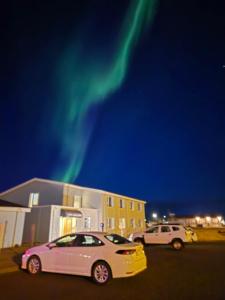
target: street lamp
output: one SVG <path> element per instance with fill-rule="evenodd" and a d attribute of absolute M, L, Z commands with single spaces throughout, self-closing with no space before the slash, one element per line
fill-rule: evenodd
<path fill-rule="evenodd" d="M 200 219 L 199 215 L 198 217 L 197 215 L 195 218 L 197 222 L 198 224 L 200 220 Z"/>
<path fill-rule="evenodd" d="M 157 213 L 153 212 L 155 213 L 152 213 L 152 218 L 156 220 L 158 216 Z"/>

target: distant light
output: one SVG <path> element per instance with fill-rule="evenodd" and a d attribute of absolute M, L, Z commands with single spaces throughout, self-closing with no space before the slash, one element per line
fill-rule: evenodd
<path fill-rule="evenodd" d="M 198 223 L 200 221 L 200 217 L 198 216 L 195 217 L 195 218 Z"/>
<path fill-rule="evenodd" d="M 218 221 L 221 222 L 222 220 L 222 216 L 217 216 Z"/>
<path fill-rule="evenodd" d="M 166 215 L 164 215 L 163 218 L 166 218 Z"/>
<path fill-rule="evenodd" d="M 157 219 L 158 216 L 157 213 L 153 213 L 152 216 L 153 219 Z"/>
<path fill-rule="evenodd" d="M 208 216 L 207 215 L 206 220 L 208 223 L 211 222 L 211 218 L 212 217 Z"/>

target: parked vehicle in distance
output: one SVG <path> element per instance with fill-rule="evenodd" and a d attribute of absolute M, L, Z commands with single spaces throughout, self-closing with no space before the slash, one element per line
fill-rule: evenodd
<path fill-rule="evenodd" d="M 110 234 L 99 232 L 82 232 L 63 236 L 50 243 L 48 243 L 28 249 L 22 256 L 22 269 L 27 269 L 29 273 L 35 275 L 42 271 L 77 275 L 88 276 L 92 277 L 95 283 L 100 284 L 104 284 L 112 278 L 126 277 L 133 276 L 146 269 L 146 257 L 143 249 L 143 245 L 137 243 L 133 243 L 123 237 L 116 234 Z"/>
<path fill-rule="evenodd" d="M 176 250 L 181 250 L 184 246 L 185 243 L 193 241 L 192 236 L 192 232 L 186 230 L 184 226 L 179 224 L 156 224 L 147 229 L 146 231 L 142 232 L 138 232 L 130 235 L 129 240 L 136 242 L 138 242 L 144 244 L 171 244 L 172 248 Z"/>

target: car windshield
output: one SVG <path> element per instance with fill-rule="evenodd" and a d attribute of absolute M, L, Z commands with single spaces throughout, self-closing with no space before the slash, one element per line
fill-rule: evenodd
<path fill-rule="evenodd" d="M 115 234 L 108 234 L 110 235 L 106 235 L 105 238 L 111 242 L 115 244 L 124 244 L 131 243 L 130 241 L 123 237 L 119 235 Z"/>

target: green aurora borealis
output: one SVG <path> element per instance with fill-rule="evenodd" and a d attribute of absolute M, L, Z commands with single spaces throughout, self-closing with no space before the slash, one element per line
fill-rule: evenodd
<path fill-rule="evenodd" d="M 82 51 L 82 40 L 73 40 L 67 47 L 61 58 L 58 70 L 59 94 L 59 98 L 57 102 L 57 112 L 53 122 L 54 133 L 61 149 L 60 160 L 51 178 L 67 182 L 73 182 L 78 176 L 83 164 L 95 122 L 95 113 L 92 113 L 93 108 L 107 100 L 108 97 L 120 87 L 124 80 L 127 72 L 131 56 L 143 30 L 147 26 L 148 29 L 154 17 L 157 3 L 157 0 L 132 0 L 127 12 L 116 41 L 112 53 L 104 53 L 92 54 L 90 48 L 89 51 Z M 84 40 L 89 37 L 81 36 Z"/>

